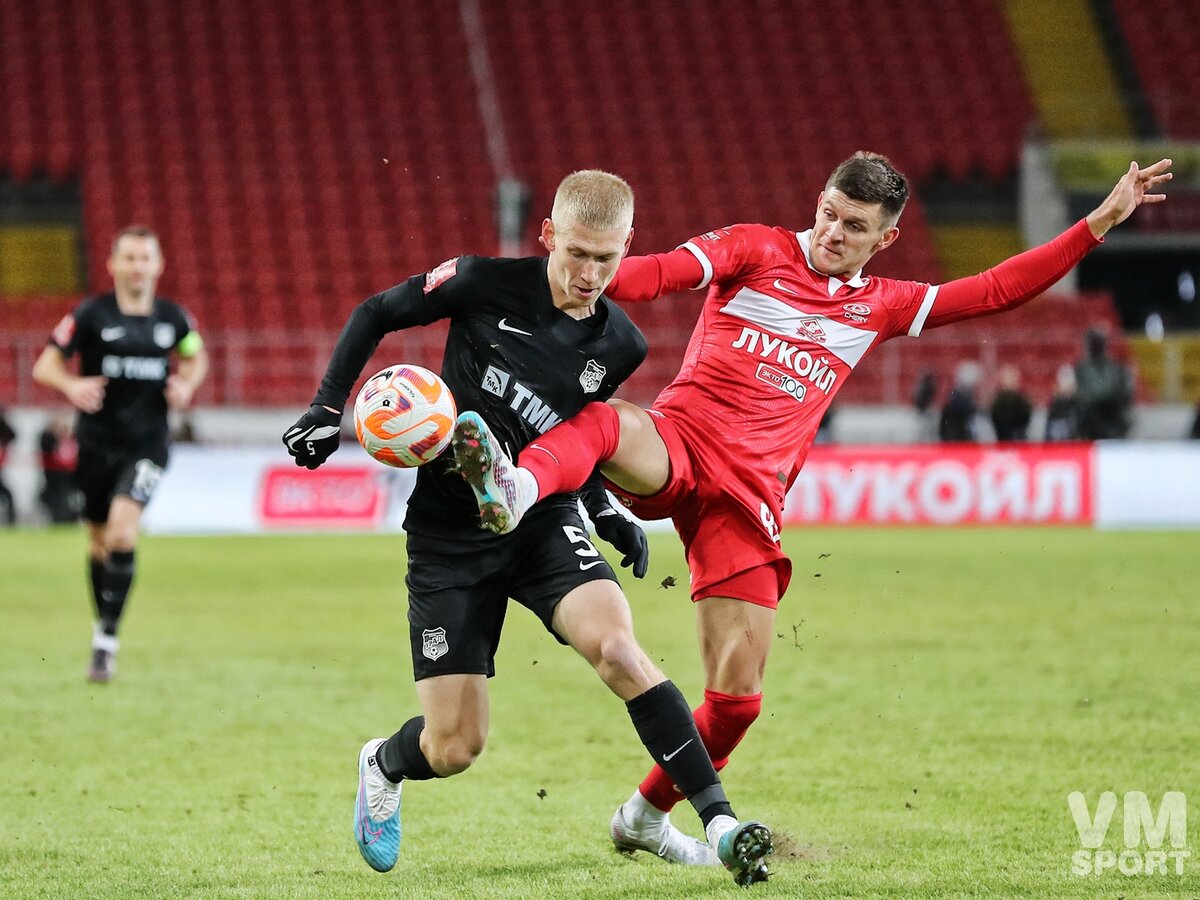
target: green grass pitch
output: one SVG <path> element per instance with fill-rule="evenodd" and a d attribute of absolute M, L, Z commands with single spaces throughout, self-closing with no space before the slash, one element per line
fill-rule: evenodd
<path fill-rule="evenodd" d="M 115 682 L 97 687 L 84 681 L 90 628 L 80 530 L 0 533 L 0 897 L 717 897 L 738 891 L 723 871 L 671 868 L 652 858 L 618 856 L 607 839 L 607 819 L 643 775 L 648 763 L 622 707 L 581 660 L 552 641 L 521 607 L 512 607 L 493 682 L 490 744 L 472 771 L 448 781 L 412 784 L 405 793 L 402 861 L 390 875 L 373 874 L 358 857 L 351 832 L 357 751 L 365 739 L 390 733 L 416 711 L 407 638 L 402 536 L 145 538 Z M 1196 533 L 1110 533 L 1070 530 L 789 530 L 783 539 L 797 566 L 771 652 L 763 714 L 725 770 L 726 788 L 740 814 L 765 819 L 784 838 L 770 883 L 753 888 L 756 895 L 788 897 L 1200 897 L 1200 585 Z M 1083 791 L 1093 812 L 1100 792 L 1143 791 L 1156 810 L 1165 791 L 1183 791 L 1191 802 L 1184 874 L 1073 876 L 1070 858 L 1082 846 L 1066 801 L 1071 791 Z M 627 581 L 640 640 L 693 701 L 703 686 L 681 552 L 673 535 L 652 537 L 653 562 L 645 582 Z M 1124 851 L 1120 806 L 1102 846 Z M 681 805 L 674 820 L 698 835 L 695 814 Z"/>

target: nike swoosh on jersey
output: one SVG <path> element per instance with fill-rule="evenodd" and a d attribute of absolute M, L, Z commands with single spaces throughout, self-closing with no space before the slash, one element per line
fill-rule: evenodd
<path fill-rule="evenodd" d="M 580 563 L 579 567 L 581 571 L 589 569 L 596 566 L 604 564 L 605 560 L 599 560 L 589 563 Z"/>
<path fill-rule="evenodd" d="M 793 295 L 794 296 L 801 296 L 798 292 L 782 284 L 779 279 L 774 279 L 773 285 L 776 289 Z"/>
<path fill-rule="evenodd" d="M 506 324 L 506 316 L 497 323 L 500 330 L 524 335 L 528 336 L 532 336 L 532 333 L 520 329 Z"/>
<path fill-rule="evenodd" d="M 114 341 L 124 336 L 126 330 L 122 325 L 115 327 L 105 328 L 100 331 L 101 340 L 107 342 Z"/>

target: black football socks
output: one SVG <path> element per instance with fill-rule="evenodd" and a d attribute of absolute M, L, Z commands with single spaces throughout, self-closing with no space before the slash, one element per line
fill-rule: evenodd
<path fill-rule="evenodd" d="M 420 748 L 419 739 L 425 724 L 424 716 L 417 716 L 405 723 L 399 731 L 385 741 L 379 748 L 376 754 L 376 760 L 381 771 L 388 780 L 398 783 L 402 780 L 427 780 L 439 777 L 430 765 Z"/>
<path fill-rule="evenodd" d="M 104 599 L 106 562 L 102 559 L 98 559 L 89 556 L 88 560 L 91 591 L 91 595 L 97 620 L 102 620 L 106 608 Z"/>
<path fill-rule="evenodd" d="M 711 760 L 696 727 L 692 712 L 678 688 L 669 679 L 625 703 L 640 738 L 651 755 L 693 805 L 705 826 L 716 816 L 725 815 L 735 817 Z"/>
<path fill-rule="evenodd" d="M 111 551 L 105 569 L 104 585 L 100 603 L 100 616 L 102 628 L 105 634 L 115 636 L 134 577 L 134 564 L 135 552 L 131 551 Z"/>

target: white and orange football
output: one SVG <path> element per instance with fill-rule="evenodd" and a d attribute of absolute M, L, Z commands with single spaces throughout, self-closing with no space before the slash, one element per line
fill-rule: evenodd
<path fill-rule="evenodd" d="M 379 371 L 364 383 L 355 401 L 354 412 L 355 431 L 360 443 L 373 458 L 386 465 L 402 468 L 418 467 L 437 457 L 450 443 L 457 413 L 454 397 L 440 377 L 428 369 L 415 365 L 397 364 Z"/>

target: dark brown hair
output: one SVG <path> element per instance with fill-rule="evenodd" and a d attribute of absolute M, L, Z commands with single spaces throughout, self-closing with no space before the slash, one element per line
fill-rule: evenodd
<path fill-rule="evenodd" d="M 121 239 L 127 236 L 139 238 L 151 238 L 161 245 L 157 234 L 149 227 L 135 224 L 127 226 L 117 233 L 113 240 L 111 253 L 115 254 L 118 246 Z"/>
<path fill-rule="evenodd" d="M 867 151 L 859 151 L 838 166 L 827 181 L 826 189 L 835 188 L 848 197 L 859 202 L 880 204 L 885 223 L 889 227 L 895 224 L 904 208 L 909 195 L 908 181 L 904 175 L 897 170 L 885 156 Z"/>

